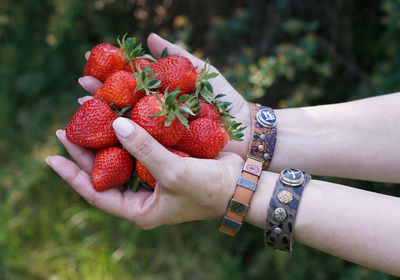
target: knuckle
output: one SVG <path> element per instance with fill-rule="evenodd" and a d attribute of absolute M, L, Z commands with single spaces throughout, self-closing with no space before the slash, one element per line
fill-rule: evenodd
<path fill-rule="evenodd" d="M 132 145 L 134 155 L 138 157 L 139 158 L 144 158 L 149 156 L 152 152 L 154 148 L 154 147 L 152 139 L 149 139 L 150 137 L 142 135 L 139 137 L 134 138 Z"/>

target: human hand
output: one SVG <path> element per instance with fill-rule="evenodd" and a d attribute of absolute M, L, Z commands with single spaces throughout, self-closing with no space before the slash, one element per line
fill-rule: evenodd
<path fill-rule="evenodd" d="M 230 114 L 234 116 L 236 122 L 239 122 L 247 128 L 243 131 L 244 135 L 242 142 L 235 141 L 229 141 L 223 151 L 228 152 L 233 152 L 244 158 L 246 157 L 251 140 L 251 113 L 248 104 L 244 99 L 229 83 L 215 67 L 211 66 L 210 72 L 216 72 L 220 74 L 215 78 L 208 81 L 213 85 L 215 95 L 216 94 L 225 94 L 226 96 L 220 99 L 223 101 L 233 102 L 232 103 Z M 184 56 L 191 60 L 191 61 L 195 67 L 197 66 L 199 72 L 204 66 L 205 62 L 194 56 L 182 48 L 163 39 L 155 34 L 153 33 L 148 36 L 147 44 L 152 54 L 155 58 L 159 59 L 163 50 L 167 47 L 169 54 Z M 79 79 L 79 83 L 88 91 L 93 94 L 102 84 L 102 82 L 91 76 L 84 76 Z M 86 60 L 89 58 L 90 52 L 85 53 Z"/>
<path fill-rule="evenodd" d="M 223 152 L 215 159 L 182 158 L 170 152 L 150 136 L 143 128 L 126 118 L 119 118 L 112 123 L 121 144 L 154 175 L 157 181 L 154 192 L 142 189 L 135 193 L 131 190 L 121 191 L 117 188 L 110 189 L 102 192 L 96 192 L 92 185 L 90 175 L 94 160 L 94 154 L 91 150 L 75 145 L 66 138 L 65 131 L 59 129 L 56 134 L 76 163 L 60 156 L 51 156 L 46 159 L 47 163 L 88 202 L 100 209 L 111 214 L 128 220 L 142 229 L 149 229 L 166 224 L 174 224 L 189 221 L 221 218 L 234 191 L 236 183 L 239 177 L 243 161 L 237 154 Z"/>

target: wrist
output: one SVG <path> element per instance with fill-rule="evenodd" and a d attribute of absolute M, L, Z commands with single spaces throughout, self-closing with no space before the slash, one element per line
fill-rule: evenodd
<path fill-rule="evenodd" d="M 263 171 L 258 181 L 257 190 L 254 194 L 247 214 L 245 218 L 246 222 L 260 228 L 264 228 L 265 224 L 265 220 L 267 213 L 268 207 L 267 202 L 270 201 L 276 182 L 279 176 L 279 174 L 266 171 Z"/>
<path fill-rule="evenodd" d="M 235 121 L 242 123 L 242 126 L 247 127 L 243 131 L 244 135 L 243 137 L 243 141 L 229 141 L 224 150 L 236 153 L 242 158 L 245 159 L 249 150 L 251 144 L 252 138 L 252 116 L 251 109 L 249 103 L 243 100 L 242 104 L 235 114 Z"/>

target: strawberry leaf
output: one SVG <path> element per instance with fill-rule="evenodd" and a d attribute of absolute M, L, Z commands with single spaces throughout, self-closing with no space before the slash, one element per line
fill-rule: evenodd
<path fill-rule="evenodd" d="M 189 129 L 188 122 L 186 118 L 179 112 L 176 112 L 175 114 L 181 123 L 188 129 Z"/>
<path fill-rule="evenodd" d="M 206 80 L 215 78 L 220 74 L 213 72 L 211 73 L 209 73 L 204 76 L 205 81 Z"/>
<path fill-rule="evenodd" d="M 166 47 L 165 47 L 162 52 L 161 55 L 161 59 L 165 58 L 169 56 L 168 52 L 168 48 Z"/>
<path fill-rule="evenodd" d="M 164 123 L 164 124 L 166 127 L 170 126 L 170 125 L 175 117 L 176 116 L 172 113 L 171 112 L 168 116 L 168 118 Z"/>

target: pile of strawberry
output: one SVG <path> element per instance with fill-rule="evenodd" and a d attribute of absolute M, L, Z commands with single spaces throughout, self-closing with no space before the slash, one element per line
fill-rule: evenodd
<path fill-rule="evenodd" d="M 172 152 L 182 157 L 215 158 L 224 147 L 229 140 L 241 140 L 243 127 L 233 121 L 228 108 L 231 103 L 218 101 L 223 94 L 214 95 L 212 86 L 208 80 L 216 77 L 217 73 L 209 73 L 209 63 L 198 73 L 189 59 L 181 56 L 168 56 L 167 50 L 164 51 L 161 59 L 157 60 L 143 52 L 141 45 L 133 38 L 124 36 L 120 41 L 118 37 L 119 48 L 107 43 L 101 43 L 93 48 L 84 69 L 84 75 L 92 76 L 105 83 L 95 93 L 94 98 L 83 103 L 66 126 L 66 136 L 73 143 L 97 151 L 92 172 L 92 182 L 96 191 L 101 191 L 126 184 L 133 186 L 135 190 L 141 185 L 153 189 L 157 181 L 139 161 L 134 162 L 133 158 L 119 143 L 112 126 L 113 121 L 119 116 L 128 116 Z"/>

